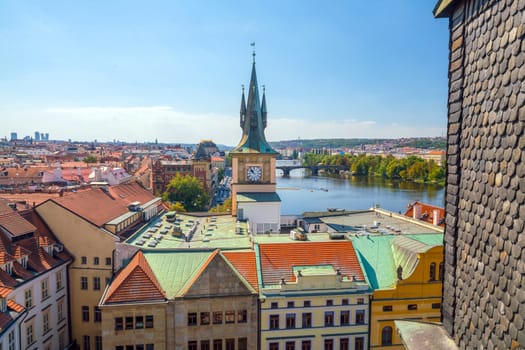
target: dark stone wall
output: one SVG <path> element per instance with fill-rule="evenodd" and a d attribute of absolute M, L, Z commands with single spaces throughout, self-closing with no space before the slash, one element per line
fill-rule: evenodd
<path fill-rule="evenodd" d="M 525 134 L 525 0 L 465 0 L 456 2 L 449 20 L 450 36 L 446 209 L 445 250 L 445 275 L 443 295 L 443 324 L 461 349 L 507 349 L 525 347 Z"/>

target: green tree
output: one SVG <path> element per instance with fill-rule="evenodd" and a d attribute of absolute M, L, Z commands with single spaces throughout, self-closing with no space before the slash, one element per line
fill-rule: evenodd
<path fill-rule="evenodd" d="M 179 202 L 175 202 L 169 206 L 169 210 L 172 211 L 180 212 L 184 212 L 186 211 L 183 205 Z"/>
<path fill-rule="evenodd" d="M 171 179 L 171 180 L 162 196 L 163 200 L 168 201 L 173 203 L 178 202 L 183 206 L 186 211 L 205 211 L 209 201 L 209 196 L 204 189 L 203 185 L 197 178 L 190 175 L 181 176 L 179 173 L 177 176 Z"/>
<path fill-rule="evenodd" d="M 87 164 L 96 163 L 97 163 L 97 159 L 96 156 L 92 155 L 87 155 L 89 156 L 84 157 L 83 161 Z"/>
<path fill-rule="evenodd" d="M 292 153 L 292 159 L 298 159 L 299 154 L 297 150 L 295 148 Z"/>
<path fill-rule="evenodd" d="M 231 198 L 227 198 L 223 203 L 224 204 L 220 204 L 210 209 L 209 212 L 214 212 L 218 213 L 231 212 L 232 204 L 232 200 Z"/>

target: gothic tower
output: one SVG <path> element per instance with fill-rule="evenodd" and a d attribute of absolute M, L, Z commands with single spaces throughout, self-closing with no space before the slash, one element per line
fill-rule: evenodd
<path fill-rule="evenodd" d="M 232 159 L 232 215 L 241 220 L 249 220 L 252 233 L 278 232 L 280 228 L 280 199 L 276 191 L 276 177 L 275 170 L 278 153 L 266 141 L 264 131 L 267 125 L 267 113 L 265 92 L 263 88 L 262 103 L 259 97 L 259 92 L 256 73 L 254 52 L 247 104 L 245 99 L 244 88 L 242 92 L 240 112 L 240 125 L 242 129 L 242 136 L 238 145 L 231 151 Z"/>

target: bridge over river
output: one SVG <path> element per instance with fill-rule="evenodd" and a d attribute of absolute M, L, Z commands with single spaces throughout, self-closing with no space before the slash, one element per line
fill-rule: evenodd
<path fill-rule="evenodd" d="M 278 161 L 276 165 L 276 169 L 280 169 L 283 173 L 283 177 L 289 177 L 292 170 L 301 169 L 306 169 L 310 170 L 313 176 L 317 176 L 320 170 L 343 171 L 348 171 L 350 167 L 339 165 L 341 166 L 335 165 L 322 165 L 320 164 L 311 166 L 302 164 L 302 162 L 298 161 Z"/>

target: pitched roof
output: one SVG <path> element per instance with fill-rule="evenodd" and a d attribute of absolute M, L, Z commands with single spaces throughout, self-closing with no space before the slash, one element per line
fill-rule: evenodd
<path fill-rule="evenodd" d="M 133 182 L 110 187 L 106 190 L 101 188 L 94 188 L 84 191 L 80 191 L 67 196 L 51 199 L 55 202 L 88 221 L 99 227 L 115 218 L 128 212 L 127 204 L 138 201 L 143 204 L 154 199 L 156 197 L 136 182 Z"/>
<path fill-rule="evenodd" d="M 334 269 L 339 269 L 342 275 L 350 278 L 354 277 L 358 281 L 364 281 L 365 279 L 351 241 L 339 241 L 337 242 L 303 242 L 259 244 L 258 249 L 261 268 L 262 280 L 262 285 L 270 285 L 279 283 L 282 277 L 287 281 L 294 281 L 293 266 L 333 265 Z"/>
<path fill-rule="evenodd" d="M 107 304 L 132 302 L 141 301 L 164 301 L 166 298 L 161 286 L 150 267 L 142 252 L 138 251 L 129 263 L 118 273 L 107 292 L 102 302 Z"/>
<path fill-rule="evenodd" d="M 208 250 L 204 251 L 193 250 L 189 251 L 144 251 L 144 255 L 164 291 L 167 298 L 171 299 L 182 296 L 182 292 L 190 279 L 196 276 L 204 265 L 210 261 L 210 256 L 215 252 Z"/>
<path fill-rule="evenodd" d="M 26 220 L 17 212 L 8 206 L 8 201 L 4 199 L 0 198 L 0 227 L 7 231 L 10 235 L 14 237 L 26 234 L 35 231 L 36 229 L 33 225 Z"/>
<path fill-rule="evenodd" d="M 396 262 L 393 251 L 398 250 L 397 255 L 398 261 L 401 261 L 401 251 L 396 248 L 402 245 L 409 247 L 413 245 L 412 250 L 416 250 L 423 249 L 417 242 L 427 245 L 429 249 L 435 246 L 443 245 L 443 233 L 429 233 L 425 234 L 409 234 L 401 236 L 391 235 L 378 236 L 374 235 L 352 237 L 352 241 L 359 256 L 368 281 L 372 289 L 389 289 L 394 287 L 397 283 Z M 392 248 L 392 241 L 401 237 L 401 241 L 396 241 L 396 247 Z"/>
<path fill-rule="evenodd" d="M 250 284 L 258 292 L 258 283 L 256 261 L 255 256 L 255 252 L 251 251 L 223 251 L 222 253 L 234 267 Z"/>
<path fill-rule="evenodd" d="M 408 206 L 406 211 L 404 215 L 408 217 L 414 218 L 414 211 L 417 205 L 420 212 L 419 217 L 415 218 L 432 224 L 434 223 L 434 215 L 436 212 L 439 216 L 438 221 L 438 226 L 444 227 L 445 219 L 445 211 L 443 207 L 436 206 L 416 201 Z M 437 212 L 434 211 L 437 210 Z"/>

